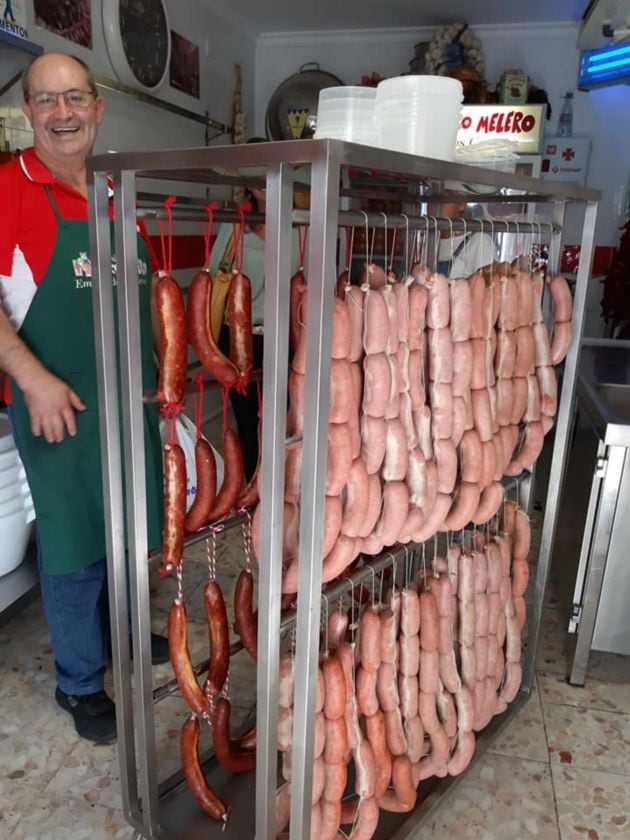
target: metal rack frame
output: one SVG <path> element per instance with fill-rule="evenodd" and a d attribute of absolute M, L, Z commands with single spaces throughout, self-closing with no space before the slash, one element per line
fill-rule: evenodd
<path fill-rule="evenodd" d="M 136 178 L 148 178 L 208 184 L 245 181 L 248 167 L 266 168 L 265 347 L 263 378 L 265 401 L 262 448 L 261 556 L 267 558 L 259 573 L 259 651 L 257 685 L 256 837 L 273 838 L 277 762 L 275 721 L 279 653 L 284 463 L 287 389 L 291 223 L 310 220 L 308 259 L 309 301 L 306 335 L 305 411 L 296 632 L 296 661 L 291 840 L 309 838 L 316 672 L 318 661 L 321 565 L 310 561 L 322 551 L 332 315 L 337 231 L 347 214 L 340 210 L 339 188 L 341 171 L 351 167 L 395 176 L 393 189 L 424 202 L 428 193 L 439 198 L 443 181 L 450 180 L 523 191 L 501 200 L 554 202 L 553 243 L 558 256 L 565 202 L 584 204 L 580 263 L 577 274 L 573 321 L 576 334 L 581 335 L 599 195 L 598 191 L 336 141 L 312 140 L 99 156 L 88 160 L 90 232 L 94 271 L 93 284 L 109 576 L 122 795 L 125 815 L 143 837 L 160 836 L 161 801 L 155 771 L 144 465 L 136 261 Z M 567 357 L 559 408 L 522 689 L 527 696 L 532 683 L 535 652 L 555 530 L 574 401 L 579 342 L 575 340 Z M 117 265 L 119 336 L 114 335 L 114 305 L 112 283 L 98 281 L 110 277 L 111 256 L 106 175 L 113 176 Z M 295 166 L 310 165 L 311 185 L 310 213 L 291 210 Z M 435 805 L 452 782 L 439 780 L 428 800 L 386 835 L 402 839 L 417 827 L 418 814 Z M 123 525 L 125 514 L 129 544 L 130 587 L 135 685 L 132 696 L 127 628 L 127 597 Z M 122 401 L 123 447 L 121 451 L 118 407 L 119 383 Z M 524 222 L 518 225 L 519 232 L 536 231 L 541 226 Z M 251 778 L 235 780 L 248 787 L 251 807 Z M 123 464 L 127 511 L 122 506 Z M 116 362 L 116 341 L 121 349 L 119 369 Z M 213 833 L 213 825 L 205 823 L 205 837 Z M 518 703 L 501 720 L 507 722 Z"/>

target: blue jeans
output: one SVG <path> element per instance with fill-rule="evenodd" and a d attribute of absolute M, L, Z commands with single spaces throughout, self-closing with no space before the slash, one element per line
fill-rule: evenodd
<path fill-rule="evenodd" d="M 59 688 L 66 693 L 80 695 L 103 691 L 103 679 L 108 661 L 107 643 L 109 632 L 107 590 L 107 560 L 103 558 L 93 564 L 75 573 L 54 575 L 43 572 L 40 564 L 40 581 L 44 610 L 51 638 L 55 662 L 56 677 Z M 42 554 L 38 549 L 38 565 Z"/>
<path fill-rule="evenodd" d="M 66 693 L 79 695 L 97 692 L 103 689 L 103 679 L 108 660 L 107 644 L 109 636 L 107 585 L 107 565 L 105 557 L 78 572 L 54 575 L 42 572 L 40 544 L 37 540 L 37 555 L 44 612 L 50 633 L 54 656 L 57 682 L 60 689 Z M 8 411 L 18 452 L 20 448 L 19 437 L 13 421 L 11 405 Z"/>

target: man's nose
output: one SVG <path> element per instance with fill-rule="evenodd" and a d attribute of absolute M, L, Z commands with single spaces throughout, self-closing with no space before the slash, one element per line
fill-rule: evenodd
<path fill-rule="evenodd" d="M 61 116 L 65 117 L 72 113 L 72 109 L 68 105 L 64 93 L 58 93 L 56 97 L 56 104 L 54 110 L 55 113 Z"/>

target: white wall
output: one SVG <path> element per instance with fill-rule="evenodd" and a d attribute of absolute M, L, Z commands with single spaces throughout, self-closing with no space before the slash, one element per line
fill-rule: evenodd
<path fill-rule="evenodd" d="M 254 43 L 249 36 L 235 29 L 198 0 L 166 0 L 170 28 L 200 46 L 200 100 L 169 87 L 168 80 L 153 94 L 158 98 L 199 114 L 207 110 L 210 116 L 225 124 L 231 124 L 235 63 L 242 63 L 244 103 L 247 113 L 252 114 L 254 98 Z M 104 97 L 106 104 L 106 116 L 100 131 L 96 151 L 117 150 L 147 150 L 204 145 L 204 126 L 117 93 L 106 91 Z M 85 60 L 97 75 L 116 78 L 105 47 L 100 0 L 92 0 L 92 49 L 83 48 L 34 24 L 32 3 L 26 4 L 28 38 L 48 51 L 70 52 Z M 14 58 L 0 50 L 0 85 L 14 73 Z M 20 92 L 15 88 L 0 101 L 1 106 L 20 104 Z M 224 135 L 215 142 L 229 143 L 229 137 Z"/>
<path fill-rule="evenodd" d="M 262 35 L 256 46 L 255 131 L 264 133 L 266 107 L 276 87 L 307 61 L 318 61 L 321 69 L 335 74 L 346 84 L 358 83 L 362 75 L 375 71 L 384 76 L 397 75 L 408 71 L 416 43 L 431 39 L 434 29 L 389 29 L 340 32 L 286 33 Z M 484 46 L 489 84 L 493 86 L 504 69 L 518 67 L 525 70 L 535 84 L 547 90 L 554 111 L 547 133 L 554 133 L 564 91 L 576 90 L 579 56 L 576 45 L 577 25 L 570 22 L 535 26 L 527 25 L 474 27 Z M 620 86 L 587 92 L 576 92 L 574 104 L 574 133 L 591 135 L 592 147 L 588 185 L 603 190 L 596 237 L 597 245 L 616 244 L 618 240 L 617 219 L 613 207 L 615 189 L 630 178 L 630 156 L 627 139 L 630 133 L 630 86 Z"/>

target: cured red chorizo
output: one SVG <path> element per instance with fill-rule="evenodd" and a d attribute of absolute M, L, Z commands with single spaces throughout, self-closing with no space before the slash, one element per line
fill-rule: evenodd
<path fill-rule="evenodd" d="M 225 697 L 220 697 L 211 712 L 213 744 L 216 757 L 221 766 L 232 773 L 246 772 L 254 769 L 256 762 L 256 750 L 242 750 L 237 743 L 230 738 L 230 726 L 231 704 Z"/>
<path fill-rule="evenodd" d="M 241 640 L 243 645 L 255 662 L 257 658 L 257 617 L 253 607 L 253 594 L 254 586 L 253 575 L 249 569 L 243 569 L 240 573 L 235 586 L 234 597 L 234 629 Z"/>
<path fill-rule="evenodd" d="M 195 799 L 203 810 L 214 819 L 227 823 L 228 813 L 228 808 L 219 798 L 208 784 L 203 774 L 200 763 L 198 746 L 199 742 L 199 722 L 196 717 L 190 717 L 184 723 L 181 734 L 180 743 L 180 759 L 183 772 L 189 787 Z"/>
<path fill-rule="evenodd" d="M 188 289 L 186 313 L 188 338 L 199 360 L 210 375 L 227 387 L 237 383 L 239 376 L 239 370 L 236 365 L 220 351 L 212 335 L 210 324 L 210 304 L 212 292 L 212 280 L 209 272 L 204 270 L 196 273 Z"/>
<path fill-rule="evenodd" d="M 227 678 L 230 658 L 230 645 L 228 621 L 226 608 L 222 592 L 216 580 L 209 580 L 204 587 L 204 604 L 209 631 L 210 653 L 210 663 L 207 680 L 207 687 L 213 695 L 220 693 Z"/>
<path fill-rule="evenodd" d="M 208 700 L 198 684 L 192 665 L 188 648 L 187 635 L 187 616 L 184 604 L 176 600 L 170 607 L 168 622 L 168 639 L 170 660 L 177 683 L 184 698 L 193 712 L 197 714 L 204 714 L 208 708 Z"/>
<path fill-rule="evenodd" d="M 160 361 L 157 390 L 157 401 L 163 404 L 178 404 L 182 402 L 187 372 L 187 358 L 186 347 L 187 343 L 185 306 L 182 292 L 176 281 L 168 275 L 161 275 L 155 285 L 154 292 L 159 324 L 160 342 L 159 352 Z"/>
<path fill-rule="evenodd" d="M 204 438 L 199 437 L 195 444 L 196 492 L 193 502 L 185 517 L 184 526 L 187 533 L 196 531 L 209 521 L 210 513 L 216 497 L 216 461 L 212 447 Z"/>
<path fill-rule="evenodd" d="M 229 287 L 226 305 L 230 339 L 230 358 L 236 366 L 240 374 L 240 380 L 244 387 L 248 384 L 253 363 L 253 351 L 251 282 L 247 276 L 240 272 L 236 272 L 232 278 Z"/>
<path fill-rule="evenodd" d="M 225 465 L 224 479 L 210 512 L 209 521 L 215 521 L 227 515 L 235 506 L 244 481 L 244 469 L 243 456 L 240 441 L 236 432 L 230 428 L 226 428 L 223 433 L 223 453 Z"/>
<path fill-rule="evenodd" d="M 182 448 L 177 444 L 166 444 L 164 448 L 164 515 L 162 557 L 162 564 L 166 570 L 180 565 L 183 556 L 186 507 L 186 475 L 185 458 Z"/>

